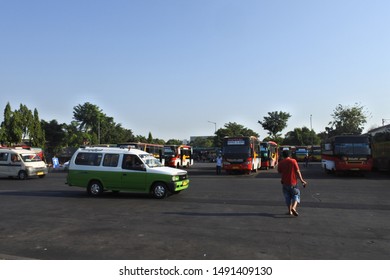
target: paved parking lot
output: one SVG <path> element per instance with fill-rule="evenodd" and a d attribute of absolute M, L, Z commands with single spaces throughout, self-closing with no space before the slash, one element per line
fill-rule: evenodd
<path fill-rule="evenodd" d="M 100 198 L 89 198 L 84 190 L 65 185 L 65 172 L 53 172 L 43 179 L 20 180 L 4 178 L 0 179 L 0 259 L 51 259 L 60 260 L 101 259 L 105 260 L 136 259 L 197 259 L 201 260 L 216 259 L 313 259 L 317 260 L 328 259 L 390 259 L 390 176 L 375 173 L 364 176 L 337 176 L 324 174 L 317 163 L 302 169 L 304 178 L 308 180 L 310 186 L 303 190 L 299 217 L 285 216 L 286 208 L 283 202 L 279 176 L 275 170 L 260 171 L 250 175 L 215 175 L 213 163 L 198 163 L 189 169 L 191 182 L 189 190 L 162 200 L 153 199 L 143 195 L 123 193 L 106 193 Z"/>

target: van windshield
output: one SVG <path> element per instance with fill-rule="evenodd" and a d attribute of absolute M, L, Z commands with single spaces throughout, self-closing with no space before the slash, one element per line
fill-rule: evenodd
<path fill-rule="evenodd" d="M 147 165 L 151 168 L 156 167 L 161 167 L 163 166 L 159 160 L 152 156 L 147 154 L 141 154 L 140 157 L 144 162 Z"/>
<path fill-rule="evenodd" d="M 34 162 L 41 161 L 41 158 L 36 154 L 22 154 L 20 155 L 23 161 L 26 162 Z"/>

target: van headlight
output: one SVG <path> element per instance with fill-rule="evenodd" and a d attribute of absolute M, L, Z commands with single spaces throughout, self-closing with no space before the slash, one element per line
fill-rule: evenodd
<path fill-rule="evenodd" d="M 172 176 L 172 180 L 173 182 L 181 180 L 179 179 L 181 178 L 177 175 L 173 175 L 175 176 Z"/>

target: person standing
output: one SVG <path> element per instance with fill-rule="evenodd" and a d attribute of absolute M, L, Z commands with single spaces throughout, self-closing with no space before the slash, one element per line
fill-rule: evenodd
<path fill-rule="evenodd" d="M 281 180 L 283 193 L 288 210 L 288 214 L 291 215 L 298 216 L 297 207 L 300 202 L 300 191 L 298 185 L 297 174 L 304 187 L 306 186 L 307 182 L 304 180 L 300 171 L 298 163 L 295 159 L 291 158 L 291 154 L 290 150 L 283 150 L 282 154 L 284 159 L 278 163 L 278 171 L 281 175 Z"/>
<path fill-rule="evenodd" d="M 222 166 L 222 156 L 219 154 L 216 159 L 216 174 L 219 175 L 221 174 Z"/>

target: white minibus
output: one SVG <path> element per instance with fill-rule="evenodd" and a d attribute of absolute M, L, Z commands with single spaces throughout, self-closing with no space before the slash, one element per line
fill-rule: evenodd
<path fill-rule="evenodd" d="M 163 166 L 160 161 L 147 152 L 132 148 L 113 148 L 91 147 L 84 147 L 77 150 L 70 160 L 68 169 L 67 184 L 70 186 L 75 186 L 85 188 L 90 195 L 95 196 L 99 195 L 104 191 L 110 190 L 115 192 L 124 191 L 144 193 L 149 193 L 156 198 L 163 198 L 170 194 L 175 194 L 189 187 L 189 181 L 187 171 Z"/>
<path fill-rule="evenodd" d="M 29 177 L 37 176 L 40 178 L 42 178 L 49 172 L 45 163 L 37 154 L 30 150 L 21 149 L 1 148 L 0 151 L 0 177 L 16 177 L 23 180 Z"/>

